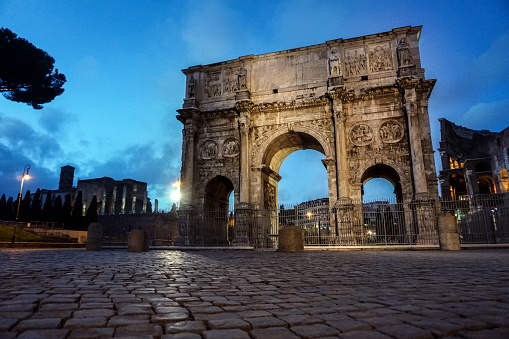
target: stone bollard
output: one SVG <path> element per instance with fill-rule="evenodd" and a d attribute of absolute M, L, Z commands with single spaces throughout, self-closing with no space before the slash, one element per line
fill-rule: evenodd
<path fill-rule="evenodd" d="M 145 231 L 139 230 L 132 230 L 128 235 L 128 252 L 145 252 L 149 250 L 149 239 L 148 235 Z"/>
<path fill-rule="evenodd" d="M 304 252 L 304 244 L 302 230 L 300 227 L 291 225 L 290 226 L 286 226 L 279 230 L 278 243 L 278 252 Z"/>
<path fill-rule="evenodd" d="M 439 241 L 441 250 L 460 250 L 459 230 L 457 223 L 457 219 L 455 215 L 451 213 L 440 213 L 438 216 L 438 221 Z"/>
<path fill-rule="evenodd" d="M 86 250 L 89 251 L 97 251 L 101 250 L 102 242 L 102 228 L 100 223 L 94 222 L 96 223 L 91 223 L 88 228 L 87 234 L 86 245 Z"/>

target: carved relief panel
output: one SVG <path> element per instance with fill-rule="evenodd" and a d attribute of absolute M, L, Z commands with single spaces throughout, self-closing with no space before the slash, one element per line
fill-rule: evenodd
<path fill-rule="evenodd" d="M 200 158 L 204 160 L 214 159 L 216 156 L 218 151 L 218 147 L 215 141 L 211 140 L 206 140 L 202 145 L 200 149 Z"/>
<path fill-rule="evenodd" d="M 223 72 L 223 95 L 234 94 L 238 89 L 238 71 L 235 69 L 225 69 Z"/>
<path fill-rule="evenodd" d="M 365 51 L 363 47 L 355 48 L 356 49 L 345 50 L 345 76 L 348 77 L 359 76 L 367 74 L 367 61 Z"/>
<path fill-rule="evenodd" d="M 384 143 L 397 143 L 403 138 L 404 134 L 404 127 L 398 121 L 394 120 L 389 120 L 380 124 L 378 130 L 380 140 Z"/>
<path fill-rule="evenodd" d="M 374 45 L 369 46 L 369 50 L 368 54 L 369 60 L 369 68 L 371 73 L 381 72 L 386 71 L 392 70 L 393 68 L 392 56 L 390 48 L 388 43 L 384 44 Z"/>
<path fill-rule="evenodd" d="M 275 209 L 276 207 L 276 190 L 275 186 L 274 186 L 268 182 L 265 182 L 264 189 L 264 205 L 265 209 Z"/>
<path fill-rule="evenodd" d="M 211 73 L 213 72 L 205 74 L 205 79 L 204 91 L 206 99 L 207 98 L 217 97 L 221 96 L 221 80 L 220 73 L 218 72 Z"/>
<path fill-rule="evenodd" d="M 222 149 L 222 155 L 225 157 L 234 157 L 238 155 L 240 151 L 240 144 L 237 138 L 229 138 L 224 141 Z"/>
<path fill-rule="evenodd" d="M 355 125 L 351 128 L 349 136 L 352 143 L 357 146 L 364 146 L 370 144 L 373 140 L 374 134 L 372 129 L 369 125 L 362 123 L 360 123 Z"/>

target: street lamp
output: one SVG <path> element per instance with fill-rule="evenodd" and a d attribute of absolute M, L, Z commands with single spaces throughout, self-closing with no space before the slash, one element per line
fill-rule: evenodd
<path fill-rule="evenodd" d="M 15 222 L 12 239 L 11 246 L 14 246 L 16 236 L 17 222 L 18 224 L 20 205 L 22 197 L 22 190 L 25 178 L 26 180 L 30 179 L 29 173 L 30 167 L 29 163 L 25 165 L 21 179 L 21 186 L 19 195 L 18 200 L 18 205 Z"/>
<path fill-rule="evenodd" d="M 171 194 L 171 199 L 175 201 L 176 203 L 177 209 L 179 208 L 180 194 L 180 188 L 181 184 L 180 179 L 177 179 L 177 180 L 173 182 L 173 187 L 175 187 L 175 189 Z"/>

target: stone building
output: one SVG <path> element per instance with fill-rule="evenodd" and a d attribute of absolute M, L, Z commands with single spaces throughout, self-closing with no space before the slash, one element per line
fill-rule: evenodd
<path fill-rule="evenodd" d="M 109 177 L 97 178 L 93 179 L 79 180 L 76 187 L 73 186 L 75 168 L 69 165 L 61 167 L 58 190 L 41 189 L 41 206 L 43 206 L 48 192 L 51 192 L 52 202 L 60 195 L 63 204 L 65 200 L 65 196 L 69 194 L 71 198 L 71 206 L 73 206 L 78 193 L 82 191 L 83 207 L 83 213 L 85 213 L 91 202 L 94 195 L 96 195 L 98 204 L 98 212 L 100 215 L 117 214 L 122 214 L 145 213 L 149 210 L 150 198 L 148 198 L 147 183 L 130 179 L 116 180 Z"/>
<path fill-rule="evenodd" d="M 327 173 L 330 206 L 338 209 L 362 201 L 363 185 L 372 178 L 385 178 L 393 184 L 398 201 L 430 201 L 438 198 L 438 191 L 428 115 L 428 101 L 436 81 L 425 79 L 418 46 L 422 26 L 406 26 L 386 32 L 348 39 L 337 39 L 315 45 L 259 55 L 249 55 L 208 65 L 198 65 L 182 70 L 186 77 L 186 92 L 182 109 L 178 110 L 177 118 L 183 125 L 180 216 L 182 220 L 181 235 L 185 244 L 190 224 L 188 216 L 208 210 L 228 210 L 229 194 L 233 193 L 237 211 L 252 209 L 277 210 L 279 173 L 280 166 L 288 155 L 300 149 L 313 149 L 322 153 Z"/>
<path fill-rule="evenodd" d="M 98 207 L 98 214 L 124 214 L 145 213 L 147 210 L 147 204 L 149 200 L 147 194 L 147 183 L 129 179 L 125 179 L 117 181 L 109 177 L 104 177 L 95 179 L 79 180 L 76 189 L 76 194 L 81 191 L 85 212 L 90 204 L 94 195 L 97 197 Z"/>
<path fill-rule="evenodd" d="M 460 199 L 464 196 L 471 197 L 478 194 L 500 193 L 509 192 L 509 187 L 507 170 L 509 166 L 509 127 L 499 133 L 491 132 L 487 130 L 474 130 L 459 126 L 445 119 L 439 119 L 441 128 L 441 140 L 439 149 L 442 166 L 439 177 L 442 197 L 447 198 Z"/>

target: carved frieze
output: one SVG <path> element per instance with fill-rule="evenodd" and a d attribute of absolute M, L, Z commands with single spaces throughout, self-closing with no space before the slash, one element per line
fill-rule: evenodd
<path fill-rule="evenodd" d="M 404 134 L 404 129 L 402 125 L 398 121 L 394 120 L 389 120 L 380 124 L 378 131 L 380 140 L 385 143 L 397 143 L 403 138 Z"/>
<path fill-rule="evenodd" d="M 238 89 L 238 71 L 235 69 L 225 69 L 223 72 L 223 90 L 222 94 L 224 95 L 235 94 L 235 93 Z"/>
<path fill-rule="evenodd" d="M 351 128 L 349 136 L 352 143 L 357 146 L 364 146 L 369 144 L 373 141 L 374 135 L 372 128 L 368 125 L 363 123 L 360 123 L 355 125 Z"/>
<path fill-rule="evenodd" d="M 265 182 L 264 189 L 264 205 L 265 209 L 275 209 L 276 207 L 276 190 L 275 186 L 274 186 L 268 182 Z"/>
<path fill-rule="evenodd" d="M 391 53 L 388 42 L 387 44 L 375 45 L 369 46 L 369 50 L 368 54 L 369 58 L 369 68 L 371 73 L 375 73 L 380 72 L 392 70 L 393 66 Z"/>
<path fill-rule="evenodd" d="M 234 157 L 238 155 L 240 151 L 239 143 L 238 139 L 234 138 L 229 138 L 224 141 L 222 149 L 222 155 L 225 157 Z"/>
<path fill-rule="evenodd" d="M 354 48 L 356 49 L 346 50 L 345 53 L 345 76 L 348 77 L 358 76 L 365 75 L 367 70 L 366 54 L 364 48 Z"/>
<path fill-rule="evenodd" d="M 221 77 L 219 72 L 213 72 L 215 73 L 210 72 L 212 73 L 207 73 L 205 76 L 205 80 L 204 91 L 206 98 L 218 97 L 221 96 Z"/>
<path fill-rule="evenodd" d="M 218 147 L 215 141 L 211 140 L 207 140 L 202 144 L 200 154 L 200 158 L 204 160 L 214 159 L 216 156 L 218 151 Z"/>

